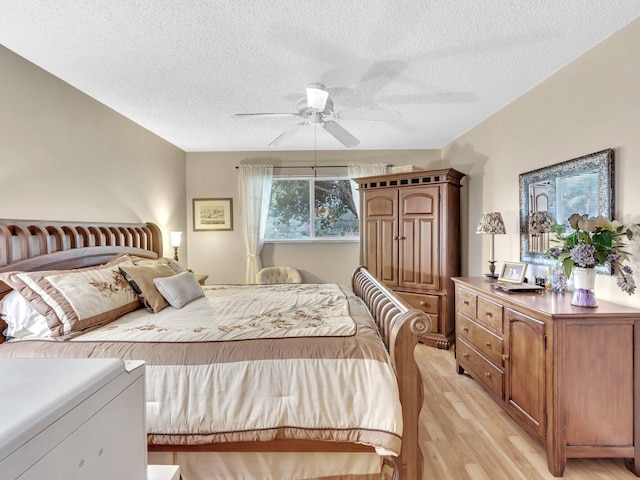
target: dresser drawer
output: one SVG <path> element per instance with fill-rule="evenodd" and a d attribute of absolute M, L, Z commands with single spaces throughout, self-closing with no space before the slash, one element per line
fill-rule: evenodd
<path fill-rule="evenodd" d="M 498 334 L 502 335 L 503 331 L 503 306 L 499 304 L 482 297 L 477 298 L 477 314 L 476 319 L 481 323 L 485 325 L 488 329 L 493 331 Z"/>
<path fill-rule="evenodd" d="M 497 366 L 502 366 L 503 342 L 502 338 L 496 335 L 459 313 L 458 312 L 457 319 L 456 330 L 460 338 L 472 345 L 484 356 Z"/>
<path fill-rule="evenodd" d="M 502 400 L 504 393 L 504 372 L 495 366 L 476 351 L 463 340 L 459 336 L 460 341 L 456 343 L 456 353 L 458 361 L 465 370 L 468 370 L 471 375 L 488 390 Z"/>
<path fill-rule="evenodd" d="M 439 314 L 439 297 L 434 295 L 427 295 L 402 292 L 395 292 L 408 304 L 413 308 L 415 308 L 431 314 Z"/>
<path fill-rule="evenodd" d="M 476 318 L 476 311 L 477 295 L 469 291 L 462 289 L 458 288 L 456 291 L 456 309 L 471 318 Z"/>

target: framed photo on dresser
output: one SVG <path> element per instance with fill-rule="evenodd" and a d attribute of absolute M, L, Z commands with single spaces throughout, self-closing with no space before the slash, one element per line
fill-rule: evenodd
<path fill-rule="evenodd" d="M 522 283 L 524 280 L 527 268 L 527 263 L 511 262 L 504 262 L 500 276 L 499 274 L 498 282 L 503 282 Z"/>

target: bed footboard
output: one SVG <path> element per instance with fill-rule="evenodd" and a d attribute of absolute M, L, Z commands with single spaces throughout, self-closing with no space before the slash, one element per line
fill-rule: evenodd
<path fill-rule="evenodd" d="M 414 357 L 414 350 L 420 338 L 430 332 L 432 325 L 429 315 L 419 310 L 411 309 L 382 284 L 364 267 L 360 267 L 353 273 L 352 286 L 354 293 L 360 297 L 368 307 L 391 357 L 397 375 L 403 418 L 403 436 L 400 456 L 392 458 L 395 465 L 395 479 L 408 480 L 422 479 L 423 470 L 423 457 L 418 440 L 419 415 L 423 402 L 423 387 L 421 375 Z"/>

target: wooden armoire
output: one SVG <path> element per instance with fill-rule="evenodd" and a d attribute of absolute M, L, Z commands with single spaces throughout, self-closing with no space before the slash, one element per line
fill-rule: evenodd
<path fill-rule="evenodd" d="M 455 340 L 455 289 L 451 278 L 460 275 L 460 196 L 461 180 L 465 175 L 454 169 L 435 170 L 390 174 L 355 179 L 359 186 L 360 204 L 360 260 L 376 277 L 413 307 L 421 309 L 430 315 L 433 323 L 432 332 L 422 340 L 424 344 L 448 349 Z"/>

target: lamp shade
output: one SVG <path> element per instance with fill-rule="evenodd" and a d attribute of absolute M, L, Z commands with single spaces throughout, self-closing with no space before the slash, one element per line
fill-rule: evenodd
<path fill-rule="evenodd" d="M 500 212 L 490 212 L 488 213 L 483 213 L 477 228 L 476 233 L 493 234 L 505 234 L 506 232 L 505 226 Z"/>
<path fill-rule="evenodd" d="M 170 232 L 170 243 L 172 247 L 179 247 L 181 243 L 181 238 L 182 232 Z"/>
<path fill-rule="evenodd" d="M 533 236 L 539 236 L 542 234 L 547 233 L 551 231 L 551 226 L 554 221 L 553 215 L 547 211 L 538 211 L 536 212 L 532 212 L 529 217 L 528 228 L 529 226 L 529 234 Z"/>

